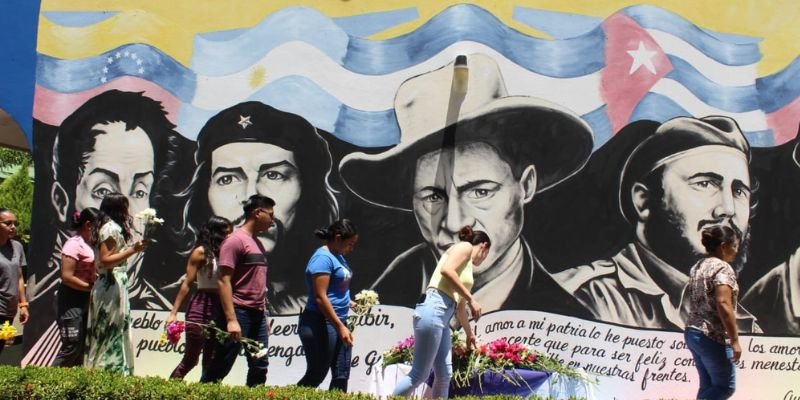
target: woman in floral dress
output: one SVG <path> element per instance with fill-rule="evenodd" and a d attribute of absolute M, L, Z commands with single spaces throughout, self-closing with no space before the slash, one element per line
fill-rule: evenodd
<path fill-rule="evenodd" d="M 127 242 L 131 239 L 132 219 L 128 212 L 128 199 L 121 194 L 113 193 L 105 196 L 101 203 L 98 238 L 98 249 L 96 265 L 99 275 L 92 289 L 87 322 L 87 351 L 84 367 L 109 370 L 119 372 L 125 375 L 133 375 L 133 351 L 130 328 L 131 322 L 128 288 L 127 263 L 130 257 L 144 249 L 145 241 L 139 241 L 130 247 Z"/>

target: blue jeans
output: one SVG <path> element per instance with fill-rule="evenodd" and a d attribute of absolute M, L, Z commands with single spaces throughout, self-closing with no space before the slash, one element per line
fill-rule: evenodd
<path fill-rule="evenodd" d="M 305 374 L 297 384 L 299 386 L 318 387 L 322 382 L 330 369 L 332 377 L 330 382 L 329 389 L 336 389 L 347 392 L 351 363 L 352 347 L 343 343 L 337 331 L 336 327 L 332 324 L 319 312 L 306 309 L 299 317 L 299 335 L 304 351 L 307 365 Z M 346 325 L 348 320 L 339 318 L 341 322 Z"/>
<path fill-rule="evenodd" d="M 424 299 L 416 305 L 413 322 L 415 340 L 411 373 L 401 379 L 395 389 L 393 395 L 408 396 L 418 386 L 428 378 L 432 368 L 434 373 L 433 390 L 432 394 L 433 398 L 447 398 L 452 374 L 451 334 L 449 323 L 454 314 L 456 305 L 453 299 L 435 289 L 429 288 L 426 292 Z"/>
<path fill-rule="evenodd" d="M 228 338 L 224 342 L 218 343 L 214 351 L 213 358 L 210 362 L 208 368 L 203 371 L 200 382 L 218 382 L 224 379 L 230 371 L 242 348 L 242 343 Z M 264 348 L 268 348 L 268 316 L 265 310 L 258 310 L 234 306 L 235 314 L 241 329 L 242 337 L 246 337 L 263 344 Z M 266 381 L 268 366 L 268 360 L 267 356 L 257 359 L 246 353 L 248 365 L 248 371 L 246 381 L 248 387 L 263 385 Z M 216 322 L 217 326 L 226 330 L 227 324 L 223 312 Z"/>
<path fill-rule="evenodd" d="M 686 343 L 693 356 L 699 376 L 700 385 L 697 395 L 697 399 L 709 400 L 726 399 L 732 396 L 735 390 L 735 373 L 736 365 L 732 362 L 733 352 L 731 347 L 719 343 L 708 337 L 699 330 L 692 328 L 687 328 L 684 334 Z"/>

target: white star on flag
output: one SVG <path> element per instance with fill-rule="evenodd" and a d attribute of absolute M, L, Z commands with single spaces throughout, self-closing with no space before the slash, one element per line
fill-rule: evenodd
<path fill-rule="evenodd" d="M 138 70 L 139 74 L 144 74 L 144 68 L 139 68 Z"/>
<path fill-rule="evenodd" d="M 104 76 L 103 75 L 100 79 L 101 83 L 105 83 L 107 82 L 107 78 Z"/>
<path fill-rule="evenodd" d="M 114 60 L 113 59 L 112 57 L 108 57 L 107 59 L 107 63 L 110 64 L 112 64 Z"/>
<path fill-rule="evenodd" d="M 642 66 L 646 67 L 652 74 L 656 74 L 656 70 L 654 65 L 652 59 L 656 54 L 656 51 L 646 49 L 643 42 L 639 40 L 638 49 L 626 51 L 633 58 L 632 63 L 630 68 L 629 75 L 631 75 L 635 72 Z"/>
<path fill-rule="evenodd" d="M 136 62 L 137 65 L 141 65 L 142 64 L 142 60 L 141 59 L 137 59 Z"/>
<path fill-rule="evenodd" d="M 125 57 L 128 57 L 130 55 L 129 51 L 125 51 L 124 54 Z"/>
<path fill-rule="evenodd" d="M 246 116 L 240 115 L 240 121 L 237 123 L 243 128 L 241 129 L 245 129 L 249 126 L 253 124 L 250 120 L 251 118 L 250 116 Z"/>
<path fill-rule="evenodd" d="M 109 70 L 107 67 L 103 67 L 102 70 L 103 74 L 107 74 Z"/>
<path fill-rule="evenodd" d="M 115 56 L 118 60 L 121 56 L 121 53 L 119 52 L 118 51 L 115 55 Z"/>

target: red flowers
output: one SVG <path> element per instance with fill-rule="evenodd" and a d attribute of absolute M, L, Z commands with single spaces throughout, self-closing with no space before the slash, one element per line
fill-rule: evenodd
<path fill-rule="evenodd" d="M 481 363 L 483 368 L 519 368 L 532 369 L 537 359 L 536 353 L 530 349 L 518 343 L 509 343 L 505 338 L 501 338 L 480 347 L 476 350 L 476 358 Z"/>
<path fill-rule="evenodd" d="M 481 345 L 471 352 L 466 343 L 456 331 L 451 335 L 452 347 L 452 356 L 453 378 L 454 384 L 458 387 L 465 387 L 470 385 L 473 378 L 482 376 L 488 372 L 501 373 L 507 370 L 514 370 L 518 369 L 554 371 L 571 378 L 586 379 L 577 371 L 557 359 L 518 343 L 509 343 L 506 338 L 497 339 L 487 344 Z M 414 340 L 413 336 L 398 343 L 383 354 L 383 366 L 397 363 L 411 363 L 413 354 Z M 519 376 L 512 373 L 504 375 L 506 379 L 515 384 L 520 385 L 524 382 Z"/>
<path fill-rule="evenodd" d="M 171 323 L 167 326 L 166 331 L 167 339 L 170 344 L 176 344 L 180 341 L 181 336 L 185 329 L 185 323 L 177 321 Z"/>

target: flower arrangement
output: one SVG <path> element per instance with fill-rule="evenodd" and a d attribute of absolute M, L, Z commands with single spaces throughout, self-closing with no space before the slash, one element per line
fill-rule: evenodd
<path fill-rule="evenodd" d="M 382 362 L 384 367 L 393 364 L 410 364 L 412 360 L 415 340 L 414 335 L 400 341 L 390 349 L 383 353 Z"/>
<path fill-rule="evenodd" d="M 178 344 L 182 334 L 185 330 L 185 323 L 177 321 L 169 324 L 161 335 L 160 340 L 160 344 Z M 208 339 L 213 339 L 221 343 L 228 339 L 231 335 L 226 331 L 221 329 L 212 321 L 206 324 L 187 321 L 186 324 L 193 324 L 199 326 L 203 329 L 204 336 Z M 268 353 L 268 349 L 264 347 L 263 343 L 257 341 L 243 336 L 239 341 L 243 346 L 246 352 L 252 357 L 258 359 L 266 357 Z"/>
<path fill-rule="evenodd" d="M 181 338 L 181 334 L 185 331 L 185 323 L 177 321 L 169 324 L 161 335 L 160 340 L 162 344 L 164 343 L 177 344 Z"/>
<path fill-rule="evenodd" d="M 569 378 L 585 380 L 586 377 L 574 369 L 567 366 L 562 362 L 543 353 L 517 343 L 509 343 L 506 338 L 497 339 L 487 344 L 480 345 L 472 351 L 456 332 L 451 335 L 452 345 L 453 384 L 459 388 L 470 386 L 472 381 L 476 378 L 479 385 L 484 374 L 491 372 L 497 373 L 510 383 L 519 386 L 526 383 L 516 371 L 518 369 L 553 371 Z M 383 366 L 400 363 L 411 364 L 415 337 L 411 336 L 399 342 L 389 350 L 383 353 Z"/>
<path fill-rule="evenodd" d="M 380 304 L 378 293 L 372 290 L 365 290 L 367 289 L 361 291 L 354 296 L 354 304 L 352 307 L 354 313 L 348 317 L 348 328 L 351 332 L 355 329 L 356 323 L 359 317 L 369 314 L 374 306 Z"/>
<path fill-rule="evenodd" d="M 156 210 L 152 208 L 146 208 L 135 215 L 136 219 L 141 221 L 142 227 L 141 231 L 143 240 L 148 240 L 155 243 L 155 239 L 152 238 L 153 233 L 155 232 L 156 228 L 164 224 L 164 220 L 162 218 L 158 218 Z"/>
<path fill-rule="evenodd" d="M 13 340 L 17 335 L 17 331 L 13 325 L 12 325 L 7 321 L 0 326 L 0 340 L 4 340 L 6 341 Z"/>

